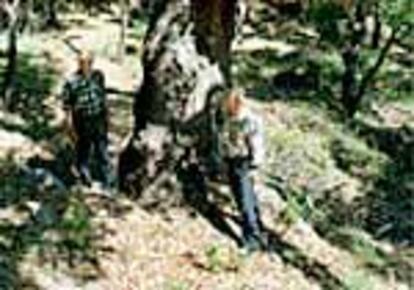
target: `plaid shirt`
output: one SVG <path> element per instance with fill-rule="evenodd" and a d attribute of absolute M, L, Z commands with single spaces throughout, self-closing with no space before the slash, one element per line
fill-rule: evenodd
<path fill-rule="evenodd" d="M 106 110 L 106 104 L 105 81 L 103 73 L 97 70 L 91 73 L 90 77 L 85 77 L 78 72 L 77 72 L 65 83 L 62 94 L 62 98 L 65 109 L 70 109 L 76 114 L 89 117 L 101 114 Z"/>
<path fill-rule="evenodd" d="M 224 124 L 222 125 L 220 137 L 221 141 L 221 151 L 226 158 L 245 157 L 250 157 L 253 166 L 258 166 L 263 162 L 264 156 L 264 137 L 262 121 L 260 117 L 245 109 L 239 114 L 241 115 L 235 117 L 225 116 Z"/>

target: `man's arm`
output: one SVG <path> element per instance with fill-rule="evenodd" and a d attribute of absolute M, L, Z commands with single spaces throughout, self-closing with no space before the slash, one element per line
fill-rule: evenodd
<path fill-rule="evenodd" d="M 64 130 L 69 137 L 73 143 L 76 143 L 78 139 L 78 136 L 75 129 L 73 119 L 73 115 L 71 110 L 65 110 L 65 118 L 63 126 L 64 126 Z"/>
<path fill-rule="evenodd" d="M 105 119 L 107 130 L 109 130 L 110 124 L 110 113 L 108 104 L 107 93 L 106 84 L 106 80 L 105 76 L 103 72 L 99 70 L 96 70 L 95 73 L 96 82 L 97 82 L 102 91 L 101 92 L 103 100 L 104 111 Z"/>
<path fill-rule="evenodd" d="M 68 80 L 66 80 L 63 86 L 62 91 L 60 95 L 63 105 L 63 110 L 64 108 L 65 112 L 71 110 L 72 104 L 73 103 L 72 88 L 71 82 Z"/>
<path fill-rule="evenodd" d="M 63 128 L 65 132 L 73 142 L 76 142 L 78 137 L 75 130 L 73 122 L 73 102 L 72 87 L 70 81 L 66 81 L 63 87 L 63 89 L 61 94 L 61 98 L 63 103 L 64 117 L 63 124 Z"/>
<path fill-rule="evenodd" d="M 249 152 L 251 164 L 252 168 L 257 168 L 261 166 L 264 161 L 265 154 L 264 135 L 264 131 L 262 119 L 258 116 L 253 116 L 250 122 L 250 127 L 247 139 L 247 143 L 249 148 Z"/>
<path fill-rule="evenodd" d="M 247 138 L 247 144 L 249 149 L 250 169 L 250 175 L 254 183 L 259 183 L 259 174 L 260 168 L 264 161 L 265 150 L 264 139 L 264 132 L 262 120 L 259 116 L 253 116 L 250 122 L 250 129 Z"/>

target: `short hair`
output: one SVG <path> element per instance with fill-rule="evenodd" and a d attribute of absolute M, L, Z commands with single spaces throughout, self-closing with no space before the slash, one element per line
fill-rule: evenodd
<path fill-rule="evenodd" d="M 238 99 L 243 100 L 245 96 L 245 89 L 240 87 L 236 87 L 229 90 L 228 97 L 233 97 Z"/>
<path fill-rule="evenodd" d="M 244 106 L 244 102 L 245 90 L 242 88 L 233 88 L 228 91 L 227 95 L 224 100 L 224 104 L 225 108 L 232 111 L 237 110 Z"/>
<path fill-rule="evenodd" d="M 78 54 L 78 58 L 77 58 L 79 62 L 87 61 L 91 63 L 94 61 L 94 55 L 92 51 L 88 50 L 83 50 Z"/>

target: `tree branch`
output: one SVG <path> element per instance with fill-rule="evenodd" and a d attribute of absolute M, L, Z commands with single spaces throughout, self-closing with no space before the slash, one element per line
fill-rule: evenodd
<path fill-rule="evenodd" d="M 15 0 L 11 3 L 7 1 L 3 1 L 0 5 L 0 6 L 6 13 L 9 17 L 10 21 L 10 23 L 13 23 L 18 17 L 18 10 L 20 6 L 21 1 L 19 0 Z"/>
<path fill-rule="evenodd" d="M 10 2 L 4 1 L 6 2 L 3 2 L 1 6 L 2 8 L 6 13 L 9 17 L 13 14 L 13 7 Z"/>
<path fill-rule="evenodd" d="M 70 50 L 74 52 L 75 54 L 79 55 L 81 53 L 81 49 L 80 49 L 70 41 L 72 40 L 68 38 L 64 38 L 63 40 L 64 44 L 66 44 Z"/>
<path fill-rule="evenodd" d="M 360 100 L 363 96 L 364 95 L 369 84 L 375 76 L 383 64 L 390 49 L 397 39 L 397 35 L 401 30 L 401 26 L 394 28 L 391 35 L 384 46 L 380 52 L 378 57 L 375 63 L 367 72 L 361 81 L 358 92 L 357 96 L 357 100 Z"/>

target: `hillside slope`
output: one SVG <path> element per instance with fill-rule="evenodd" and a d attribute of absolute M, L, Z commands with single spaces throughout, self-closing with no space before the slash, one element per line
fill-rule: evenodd
<path fill-rule="evenodd" d="M 34 86 L 38 91 L 36 101 L 22 99 L 20 113 L 0 113 L 0 289 L 85 289 L 89 290 L 176 289 L 230 290 L 237 289 L 379 289 L 409 289 L 413 282 L 413 249 L 404 238 L 398 242 L 387 237 L 390 219 L 376 220 L 377 214 L 387 208 L 387 199 L 381 199 L 381 190 L 393 185 L 381 179 L 388 167 L 400 160 L 381 147 L 371 147 L 370 138 L 376 137 L 374 129 L 395 132 L 395 138 L 406 138 L 400 145 L 401 155 L 412 148 L 410 127 L 414 119 L 413 111 L 398 104 L 386 104 L 378 108 L 378 117 L 370 123 L 362 116 L 361 135 L 337 121 L 325 109 L 296 101 L 250 99 L 251 106 L 265 118 L 267 137 L 268 159 L 259 188 L 259 197 L 263 210 L 263 218 L 272 247 L 269 251 L 244 258 L 231 234 L 239 235 L 238 217 L 226 187 L 211 185 L 211 211 L 204 212 L 186 205 L 161 211 L 142 208 L 137 201 L 120 196 L 112 200 L 71 185 L 74 179 L 69 170 L 72 158 L 71 144 L 60 127 L 62 113 L 58 99 L 59 79 L 73 68 L 73 55 L 62 41 L 67 35 L 97 52 L 97 66 L 106 73 L 110 87 L 131 91 L 138 85 L 140 76 L 138 55 L 129 56 L 121 63 L 113 59 L 115 48 L 110 46 L 118 27 L 105 16 L 90 20 L 81 15 L 70 15 L 68 23 L 84 23 L 61 33 L 45 34 L 37 38 L 23 37 L 22 45 L 24 67 L 32 78 L 27 81 L 28 92 Z M 131 127 L 131 97 L 111 95 L 111 154 L 115 157 Z M 398 193 L 405 194 L 414 192 L 411 173 L 407 173 Z M 139 49 L 139 42 L 131 37 L 130 42 Z"/>

